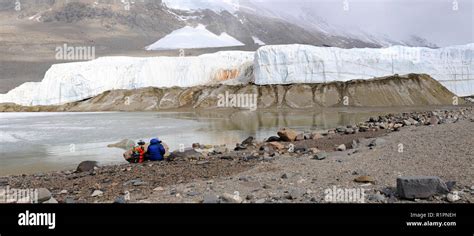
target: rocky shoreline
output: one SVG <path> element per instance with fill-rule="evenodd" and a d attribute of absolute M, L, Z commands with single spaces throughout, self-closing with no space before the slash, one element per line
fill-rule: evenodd
<path fill-rule="evenodd" d="M 171 152 L 167 161 L 109 166 L 99 166 L 92 162 L 84 163 L 75 171 L 65 171 L 0 177 L 0 188 L 7 186 L 18 189 L 39 188 L 41 202 L 54 203 L 164 203 L 179 202 L 202 203 L 275 203 L 298 202 L 306 203 L 345 202 L 328 200 L 328 192 L 349 189 L 362 189 L 365 195 L 362 202 L 377 203 L 416 202 L 441 202 L 474 203 L 474 150 L 472 139 L 474 128 L 474 107 L 461 107 L 456 109 L 392 114 L 371 118 L 366 122 L 320 131 L 298 132 L 288 128 L 282 128 L 273 136 L 261 141 L 250 137 L 234 147 L 196 144 L 184 150 Z M 424 192 L 412 186 L 424 186 Z"/>

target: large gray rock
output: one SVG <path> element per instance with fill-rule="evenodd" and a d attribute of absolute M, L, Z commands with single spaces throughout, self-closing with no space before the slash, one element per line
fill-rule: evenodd
<path fill-rule="evenodd" d="M 449 191 L 446 185 L 439 177 L 433 176 L 412 176 L 408 177 L 401 177 L 397 178 L 397 192 L 400 198 L 412 199 L 419 198 L 419 199 L 428 198 L 437 194 L 445 194 L 449 192 Z"/>
<path fill-rule="evenodd" d="M 42 203 L 47 201 L 51 199 L 52 198 L 52 194 L 51 193 L 48 189 L 44 188 L 40 188 L 38 189 L 37 190 L 38 196 L 37 201 L 38 203 Z"/>
<path fill-rule="evenodd" d="M 170 160 L 181 159 L 199 159 L 202 157 L 202 153 L 199 152 L 194 149 L 190 148 L 188 148 L 183 151 L 178 150 L 171 152 L 168 159 Z"/>
<path fill-rule="evenodd" d="M 94 161 L 84 161 L 79 164 L 76 170 L 78 173 L 91 171 L 98 167 L 98 162 Z"/>

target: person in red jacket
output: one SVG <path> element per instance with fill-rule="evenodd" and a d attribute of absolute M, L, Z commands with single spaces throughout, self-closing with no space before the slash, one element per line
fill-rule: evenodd
<path fill-rule="evenodd" d="M 145 160 L 145 152 L 146 154 L 145 147 L 145 142 L 141 140 L 137 143 L 139 144 L 133 148 L 132 156 L 133 157 L 127 160 L 128 161 L 131 163 L 143 163 Z"/>

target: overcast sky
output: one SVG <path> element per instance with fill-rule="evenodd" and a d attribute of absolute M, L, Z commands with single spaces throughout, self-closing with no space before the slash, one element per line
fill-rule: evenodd
<path fill-rule="evenodd" d="M 309 9 L 317 15 L 323 18 L 330 24 L 334 24 L 348 29 L 355 28 L 359 28 L 368 32 L 385 34 L 399 39 L 406 38 L 410 35 L 419 35 L 440 46 L 456 45 L 470 43 L 474 42 L 474 0 L 250 0 L 248 1 L 261 3 L 273 11 L 286 13 L 297 14 L 301 8 Z"/>

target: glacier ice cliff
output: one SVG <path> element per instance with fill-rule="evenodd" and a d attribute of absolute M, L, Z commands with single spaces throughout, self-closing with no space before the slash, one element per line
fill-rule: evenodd
<path fill-rule="evenodd" d="M 306 45 L 274 45 L 262 47 L 255 52 L 233 51 L 224 51 L 192 57 L 151 57 L 147 58 L 127 57 L 105 57 L 90 61 L 59 64 L 53 65 L 46 73 L 43 81 L 25 83 L 5 94 L 0 94 L 0 103 L 15 103 L 21 105 L 54 105 L 86 99 L 108 90 L 123 89 L 134 89 L 146 87 L 189 87 L 201 85 L 226 84 L 242 84 L 253 82 L 258 85 L 304 83 L 321 83 L 359 79 L 368 79 L 396 74 L 422 73 L 430 75 L 458 96 L 474 95 L 474 43 L 437 49 L 396 46 L 379 49 L 343 49 L 331 47 L 318 47 Z"/>
<path fill-rule="evenodd" d="M 428 74 L 459 96 L 474 95 L 474 43 L 466 45 L 449 47 L 437 49 L 414 47 L 395 46 L 378 49 L 345 49 L 330 47 L 317 47 L 305 45 L 277 45 L 262 47 L 256 52 L 254 70 L 256 84 L 281 84 L 304 83 L 322 83 L 334 81 L 345 81 L 357 79 L 367 79 L 396 74 L 422 73 Z"/>

